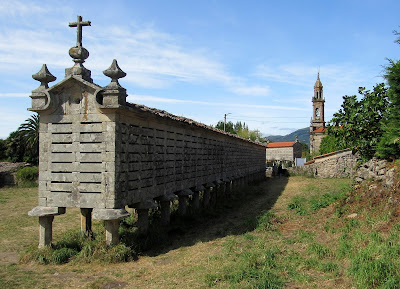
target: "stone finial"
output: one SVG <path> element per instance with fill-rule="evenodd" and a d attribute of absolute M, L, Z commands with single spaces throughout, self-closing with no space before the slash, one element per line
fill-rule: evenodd
<path fill-rule="evenodd" d="M 41 67 L 40 71 L 35 74 L 32 75 L 32 78 L 42 83 L 40 85 L 37 89 L 33 90 L 36 92 L 43 91 L 48 88 L 49 88 L 48 83 L 52 82 L 56 80 L 56 77 L 50 73 L 48 69 L 46 64 L 43 64 L 42 69 Z"/>
<path fill-rule="evenodd" d="M 111 78 L 111 82 L 107 86 L 103 87 L 103 91 L 102 94 L 103 98 L 101 104 L 105 107 L 114 108 L 120 105 L 126 105 L 126 89 L 119 84 L 118 79 L 125 77 L 126 73 L 118 66 L 117 60 L 114 59 L 110 67 L 103 71 L 104 75 Z"/>
<path fill-rule="evenodd" d="M 41 83 L 39 87 L 33 90 L 31 95 L 32 101 L 32 106 L 33 107 L 28 110 L 35 111 L 39 111 L 45 109 L 46 109 L 46 105 L 48 104 L 48 99 L 46 94 L 45 91 L 49 88 L 48 83 L 56 80 L 56 77 L 50 73 L 45 63 L 42 67 L 41 70 L 37 73 L 32 75 L 32 78 L 40 82 Z"/>
<path fill-rule="evenodd" d="M 126 76 L 126 73 L 119 67 L 116 59 L 114 59 L 110 67 L 107 69 L 103 71 L 103 74 L 110 78 L 111 78 L 111 80 L 110 84 L 103 88 L 106 89 L 113 89 L 113 90 L 122 88 L 123 87 L 119 84 L 118 79 L 122 78 Z"/>

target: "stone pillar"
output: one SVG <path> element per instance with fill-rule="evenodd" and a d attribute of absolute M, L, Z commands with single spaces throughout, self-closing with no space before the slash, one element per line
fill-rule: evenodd
<path fill-rule="evenodd" d="M 192 207 L 194 212 L 197 212 L 200 208 L 200 192 L 205 190 L 205 188 L 201 185 L 194 187 L 193 190 L 194 192 L 192 200 Z"/>
<path fill-rule="evenodd" d="M 149 224 L 149 218 L 148 214 L 149 210 L 150 209 L 158 207 L 158 205 L 154 202 L 155 201 L 151 199 L 149 200 L 143 201 L 138 204 L 136 204 L 136 210 L 138 217 L 137 222 L 137 226 L 139 234 L 145 234 L 148 232 Z"/>
<path fill-rule="evenodd" d="M 138 217 L 137 222 L 137 226 L 139 234 L 145 234 L 148 232 L 149 224 L 149 218 L 148 214 L 149 210 L 148 208 L 143 208 L 145 209 L 136 209 Z"/>
<path fill-rule="evenodd" d="M 109 245 L 117 245 L 119 242 L 119 235 L 118 233 L 120 220 L 118 219 L 113 219 L 109 220 L 106 220 L 104 221 L 106 233 L 106 244 Z"/>
<path fill-rule="evenodd" d="M 214 181 L 215 185 L 214 190 L 212 190 L 211 195 L 211 206 L 215 208 L 216 207 L 217 207 L 219 202 L 221 198 L 222 192 L 222 181 L 218 179 L 219 180 Z"/>
<path fill-rule="evenodd" d="M 47 246 L 50 246 L 52 242 L 52 225 L 54 218 L 54 216 L 40 216 L 39 219 L 39 227 L 40 225 L 39 232 L 39 248 L 43 248 Z"/>
<path fill-rule="evenodd" d="M 119 236 L 118 232 L 120 219 L 127 217 L 129 214 L 124 208 L 118 209 L 98 209 L 94 208 L 93 211 L 93 218 L 96 219 L 105 221 L 106 235 L 106 245 L 113 245 L 118 244 L 119 240 Z"/>
<path fill-rule="evenodd" d="M 231 180 L 229 178 L 225 178 L 223 179 L 224 185 L 223 183 L 224 189 L 223 189 L 224 191 L 224 197 L 228 199 L 229 198 L 231 197 Z"/>
<path fill-rule="evenodd" d="M 171 194 L 164 195 L 156 199 L 160 203 L 161 215 L 161 222 L 162 224 L 167 226 L 170 225 L 170 205 L 171 201 L 173 201 L 177 199 L 177 196 L 171 193 Z"/>
<path fill-rule="evenodd" d="M 187 201 L 189 196 L 192 195 L 193 195 L 193 191 L 189 190 L 191 189 L 186 189 L 184 190 L 179 191 L 175 194 L 177 194 L 179 199 L 178 213 L 181 217 L 182 216 L 186 215 L 187 211 Z"/>
<path fill-rule="evenodd" d="M 177 197 L 179 198 L 178 213 L 181 217 L 182 216 L 186 215 L 187 208 L 187 204 L 188 196 L 184 195 L 181 195 Z"/>
<path fill-rule="evenodd" d="M 170 225 L 170 201 L 160 201 L 161 217 L 161 222 L 163 225 L 168 226 Z"/>
<path fill-rule="evenodd" d="M 54 216 L 62 214 L 66 211 L 64 207 L 49 207 L 37 206 L 27 213 L 30 216 L 39 217 L 39 243 L 38 247 L 43 248 L 51 245 L 52 241 L 52 225 L 54 218 Z"/>
<path fill-rule="evenodd" d="M 210 206 L 211 194 L 211 193 L 214 189 L 214 186 L 216 186 L 212 183 L 207 183 L 205 186 L 204 194 L 203 199 L 203 207 L 206 208 Z"/>
<path fill-rule="evenodd" d="M 81 213 L 81 230 L 86 236 L 91 237 L 92 235 L 92 213 L 93 209 L 91 208 L 82 208 L 80 209 Z"/>

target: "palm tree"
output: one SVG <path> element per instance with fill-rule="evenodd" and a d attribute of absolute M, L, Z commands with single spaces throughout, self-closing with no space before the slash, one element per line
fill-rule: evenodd
<path fill-rule="evenodd" d="M 25 143 L 25 155 L 26 161 L 32 162 L 36 164 L 38 163 L 39 147 L 39 115 L 35 114 L 30 117 L 31 118 L 26 119 L 24 123 L 19 126 L 18 130 L 17 130 L 21 137 Z"/>

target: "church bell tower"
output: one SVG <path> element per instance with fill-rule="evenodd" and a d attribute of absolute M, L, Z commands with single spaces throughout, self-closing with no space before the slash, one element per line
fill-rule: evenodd
<path fill-rule="evenodd" d="M 310 153 L 318 152 L 322 139 L 325 135 L 325 131 L 324 108 L 325 100 L 323 96 L 323 86 L 320 80 L 319 71 L 318 74 L 317 79 L 314 86 L 314 95 L 312 99 L 313 110 L 313 114 L 311 119 L 310 130 Z"/>
<path fill-rule="evenodd" d="M 312 129 L 313 131 L 317 129 L 318 128 L 325 128 L 324 113 L 324 106 L 325 100 L 323 96 L 323 86 L 320 80 L 319 73 L 318 71 L 318 76 L 314 86 L 314 95 L 312 99 L 313 107 L 313 115 L 311 123 Z"/>

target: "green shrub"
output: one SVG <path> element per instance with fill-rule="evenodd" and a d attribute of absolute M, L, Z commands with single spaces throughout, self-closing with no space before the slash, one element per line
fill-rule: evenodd
<path fill-rule="evenodd" d="M 24 167 L 16 172 L 16 181 L 18 186 L 35 186 L 37 185 L 38 173 L 38 167 Z"/>
<path fill-rule="evenodd" d="M 67 263 L 70 259 L 72 257 L 78 254 L 78 251 L 73 249 L 67 248 L 63 247 L 65 248 L 63 248 L 56 250 L 53 251 L 51 258 L 52 263 L 57 264 L 62 264 Z"/>

